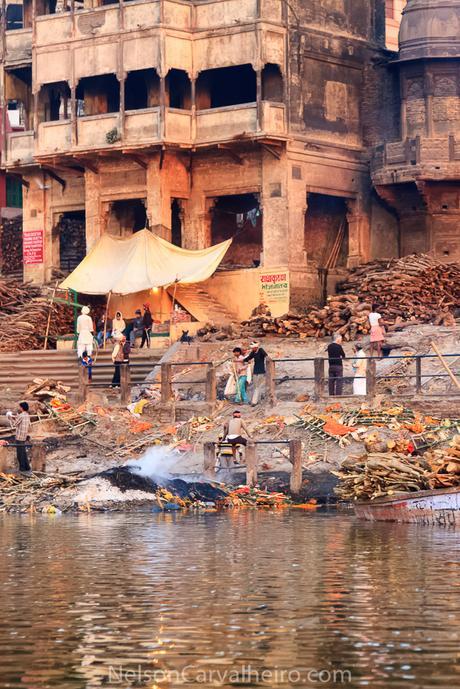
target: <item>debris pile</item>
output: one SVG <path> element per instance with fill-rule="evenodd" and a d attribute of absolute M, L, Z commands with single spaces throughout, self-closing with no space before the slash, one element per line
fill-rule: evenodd
<path fill-rule="evenodd" d="M 59 335 L 73 332 L 73 318 L 72 311 L 63 304 L 50 303 L 50 300 L 42 296 L 40 288 L 12 279 L 0 278 L 0 351 L 6 352 L 23 351 L 42 348 L 49 318 L 49 338 L 52 342 Z"/>
<path fill-rule="evenodd" d="M 250 487 L 244 485 L 237 488 L 229 493 L 223 502 L 223 506 L 228 507 L 272 507 L 277 508 L 289 506 L 292 502 L 289 496 L 280 492 L 271 492 L 255 487 Z"/>
<path fill-rule="evenodd" d="M 460 486 L 460 435 L 456 435 L 452 440 L 448 447 L 428 450 L 424 455 L 424 459 L 427 461 L 432 472 L 428 479 L 430 489 L 445 488 Z"/>

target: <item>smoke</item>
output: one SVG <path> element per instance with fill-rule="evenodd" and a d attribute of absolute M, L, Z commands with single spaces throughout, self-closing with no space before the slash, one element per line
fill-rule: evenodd
<path fill-rule="evenodd" d="M 147 450 L 141 458 L 128 461 L 125 466 L 130 467 L 131 471 L 135 472 L 144 477 L 151 478 L 161 478 L 166 479 L 171 478 L 174 465 L 177 464 L 179 458 L 177 452 L 163 447 L 152 447 Z"/>

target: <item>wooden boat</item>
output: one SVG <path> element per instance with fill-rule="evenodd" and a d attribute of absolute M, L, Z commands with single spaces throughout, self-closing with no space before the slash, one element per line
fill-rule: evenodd
<path fill-rule="evenodd" d="M 451 488 L 421 491 L 399 496 L 378 498 L 372 501 L 355 503 L 355 513 L 358 518 L 374 521 L 385 521 L 408 522 L 430 525 L 455 526 L 460 526 L 460 488 Z"/>

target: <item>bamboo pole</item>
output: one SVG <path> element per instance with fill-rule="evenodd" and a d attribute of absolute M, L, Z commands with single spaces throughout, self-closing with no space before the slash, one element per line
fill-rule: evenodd
<path fill-rule="evenodd" d="M 442 365 L 458 389 L 460 389 L 460 383 L 458 379 L 452 371 L 448 365 L 444 357 L 435 343 L 431 340 L 431 346 L 435 352 L 439 359 Z"/>
<path fill-rule="evenodd" d="M 105 351 L 106 347 L 106 338 L 107 328 L 108 310 L 111 296 L 111 292 L 109 292 L 108 295 L 106 304 L 105 319 L 104 325 L 103 340 L 103 348 Z"/>
<path fill-rule="evenodd" d="M 48 349 L 47 348 L 47 345 L 49 333 L 51 317 L 52 313 L 52 307 L 56 293 L 59 282 L 59 280 L 57 280 L 50 300 L 49 306 L 49 310 L 46 329 L 44 344 L 44 350 Z"/>

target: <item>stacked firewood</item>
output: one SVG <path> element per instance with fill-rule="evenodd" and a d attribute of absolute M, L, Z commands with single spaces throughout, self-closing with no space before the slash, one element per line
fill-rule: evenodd
<path fill-rule="evenodd" d="M 417 457 L 395 452 L 372 452 L 362 457 L 350 457 L 342 463 L 340 470 L 333 473 L 340 478 L 340 484 L 334 489 L 340 498 L 346 500 L 372 500 L 379 497 L 392 496 L 421 490 L 460 487 L 460 436 L 456 435 L 447 447 L 427 450 L 422 456 Z"/>
<path fill-rule="evenodd" d="M 340 470 L 333 473 L 340 478 L 340 483 L 335 489 L 336 494 L 343 500 L 372 500 L 376 498 L 401 494 L 422 490 L 429 488 L 428 479 L 427 463 L 421 459 L 398 453 L 370 453 L 362 457 L 350 457 L 342 463 Z"/>
<path fill-rule="evenodd" d="M 428 463 L 431 470 L 431 474 L 429 478 L 429 485 L 431 489 L 442 488 L 446 488 L 460 486 L 460 435 L 456 435 L 451 442 L 449 446 L 441 449 L 433 449 L 425 452 L 424 458 Z"/>
<path fill-rule="evenodd" d="M 413 319 L 423 322 L 448 320 L 448 313 L 457 308 L 460 301 L 460 263 L 442 263 L 436 259 L 427 255 L 411 255 L 406 257 L 389 261 L 377 261 L 355 268 L 349 275 L 347 279 L 338 286 L 338 291 L 349 297 L 350 292 L 358 295 L 361 301 L 376 303 L 386 323 L 393 324 L 398 320 L 406 321 Z"/>
<path fill-rule="evenodd" d="M 70 308 L 61 304 L 51 304 L 49 298 L 41 296 L 41 290 L 31 285 L 25 284 L 13 279 L 0 278 L 0 351 L 22 351 L 32 349 L 39 349 L 43 347 L 49 317 L 49 337 L 51 345 L 55 342 L 56 336 L 71 333 L 73 329 L 73 314 Z"/>
<path fill-rule="evenodd" d="M 268 310 L 258 308 L 250 319 L 242 323 L 242 337 L 260 338 L 269 335 L 278 335 L 297 338 L 318 337 L 339 333 L 348 341 L 368 333 L 370 329 L 368 317 L 375 303 L 385 325 L 392 330 L 406 322 L 424 323 L 431 322 L 437 325 L 450 325 L 454 323 L 453 313 L 460 303 L 460 263 L 444 264 L 426 255 L 414 255 L 388 261 L 375 261 L 352 270 L 347 279 L 338 286 L 339 294 L 328 297 L 325 307 L 313 306 L 307 307 L 304 313 L 289 313 L 278 318 L 272 318 Z"/>
<path fill-rule="evenodd" d="M 14 273 L 21 273 L 23 268 L 22 218 L 15 218 L 13 219 L 3 219 L 0 228 L 1 242 L 0 242 L 2 261 L 2 272 L 5 276 Z"/>

